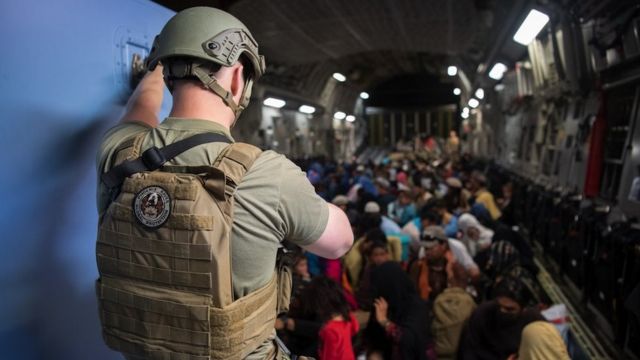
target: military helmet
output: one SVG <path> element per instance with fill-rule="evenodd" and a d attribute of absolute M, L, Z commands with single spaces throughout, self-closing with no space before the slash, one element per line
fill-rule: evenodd
<path fill-rule="evenodd" d="M 182 67 L 169 69 L 165 66 L 164 74 L 176 77 L 194 76 L 198 78 L 224 101 L 236 113 L 236 117 L 248 103 L 253 82 L 263 75 L 265 70 L 264 57 L 258 53 L 258 44 L 243 23 L 230 14 L 221 10 L 209 7 L 194 7 L 183 10 L 170 19 L 156 38 L 148 58 L 148 69 L 153 70 L 161 61 L 166 66 L 171 58 L 180 59 L 179 63 Z M 215 78 L 209 76 L 212 63 L 224 66 L 233 66 L 242 56 L 249 60 L 252 70 L 245 82 L 245 90 L 240 104 L 236 105 L 227 91 L 217 84 Z M 184 59 L 190 59 L 185 64 Z"/>

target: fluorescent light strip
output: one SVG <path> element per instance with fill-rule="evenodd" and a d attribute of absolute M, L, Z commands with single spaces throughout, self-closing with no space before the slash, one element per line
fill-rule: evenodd
<path fill-rule="evenodd" d="M 449 76 L 455 76 L 457 73 L 457 67 L 455 66 L 450 66 L 447 68 L 447 72 Z"/>
<path fill-rule="evenodd" d="M 339 73 L 335 72 L 337 73 L 333 73 L 333 75 L 332 75 L 334 79 L 340 82 L 345 82 L 346 80 L 346 78 L 343 74 Z"/>
<path fill-rule="evenodd" d="M 503 76 L 504 74 L 507 70 L 508 69 L 506 65 L 502 63 L 496 63 L 491 69 L 489 73 L 489 77 L 496 80 L 500 80 Z"/>
<path fill-rule="evenodd" d="M 549 21 L 549 16 L 537 10 L 532 9 L 527 16 L 513 37 L 513 40 L 525 46 L 531 43 Z"/>
<path fill-rule="evenodd" d="M 369 94 L 366 92 L 361 92 L 360 94 L 360 98 L 365 100 L 369 98 Z"/>
<path fill-rule="evenodd" d="M 334 118 L 340 120 L 344 119 L 346 117 L 346 113 L 339 111 L 334 114 Z"/>
<path fill-rule="evenodd" d="M 265 99 L 263 102 L 264 105 L 276 108 L 282 108 L 286 103 L 285 101 L 280 99 L 274 98 L 268 97 L 270 98 Z"/>
<path fill-rule="evenodd" d="M 316 110 L 315 107 L 307 105 L 301 105 L 298 110 L 303 113 L 308 114 L 313 114 L 315 111 Z"/>
<path fill-rule="evenodd" d="M 346 117 L 346 121 L 350 122 L 354 122 L 356 118 L 355 117 L 354 115 L 347 115 Z"/>

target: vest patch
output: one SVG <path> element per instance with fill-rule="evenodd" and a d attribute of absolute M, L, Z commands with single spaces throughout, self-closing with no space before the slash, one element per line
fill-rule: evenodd
<path fill-rule="evenodd" d="M 133 202 L 134 214 L 139 223 L 145 227 L 151 229 L 155 229 L 161 227 L 169 218 L 171 211 L 171 198 L 164 188 L 157 186 L 149 186 L 144 188 L 136 194 Z"/>

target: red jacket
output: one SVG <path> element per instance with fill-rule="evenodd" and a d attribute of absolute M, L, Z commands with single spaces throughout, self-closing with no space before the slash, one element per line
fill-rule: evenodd
<path fill-rule="evenodd" d="M 320 360 L 355 360 L 355 356 L 352 345 L 352 337 L 355 336 L 359 329 L 359 325 L 353 314 L 350 314 L 350 321 L 332 320 L 328 321 L 321 329 L 319 333 L 320 341 L 320 346 L 318 354 Z"/>

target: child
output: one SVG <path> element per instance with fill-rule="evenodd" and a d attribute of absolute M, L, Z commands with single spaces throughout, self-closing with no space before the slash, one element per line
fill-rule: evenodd
<path fill-rule="evenodd" d="M 300 253 L 295 256 L 292 269 L 292 290 L 291 299 L 292 303 L 296 298 L 298 298 L 304 289 L 311 281 L 311 276 L 308 269 L 308 261 L 304 254 Z"/>
<path fill-rule="evenodd" d="M 359 325 L 354 316 L 350 313 L 348 304 L 339 285 L 335 282 L 325 277 L 318 277 L 313 279 L 301 295 L 300 302 L 302 317 L 310 320 L 312 319 L 322 323 L 319 333 L 318 360 L 330 359 L 343 360 L 355 360 L 352 344 L 352 338 L 359 331 Z"/>

